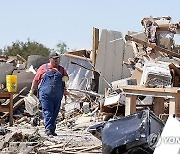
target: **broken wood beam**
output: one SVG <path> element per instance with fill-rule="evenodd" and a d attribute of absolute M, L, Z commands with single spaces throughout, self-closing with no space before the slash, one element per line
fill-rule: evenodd
<path fill-rule="evenodd" d="M 94 27 L 93 28 L 93 40 L 92 53 L 92 63 L 95 68 L 95 64 L 97 52 L 99 43 L 99 29 L 98 29 Z"/>
<path fill-rule="evenodd" d="M 125 38 L 127 40 L 133 41 L 137 43 L 141 43 L 139 44 L 143 45 L 147 47 L 150 47 L 156 51 L 159 51 L 170 55 L 175 57 L 180 58 L 180 54 L 177 53 L 173 51 L 160 47 L 152 43 L 147 42 L 136 38 L 129 35 L 126 35 Z"/>
<path fill-rule="evenodd" d="M 91 62 L 91 59 L 86 57 L 83 57 L 71 54 L 67 53 L 64 53 L 64 55 L 70 57 L 83 60 Z"/>
<path fill-rule="evenodd" d="M 21 90 L 20 91 L 18 94 L 14 94 L 13 96 L 13 100 L 19 96 L 27 87 L 25 87 Z M 9 104 L 10 100 L 7 100 L 7 101 L 2 104 L 5 105 Z"/>
<path fill-rule="evenodd" d="M 27 62 L 26 59 L 24 59 L 21 55 L 17 54 L 16 56 L 24 62 Z"/>
<path fill-rule="evenodd" d="M 137 96 L 135 95 L 130 95 L 126 94 L 126 99 L 125 112 L 125 116 L 132 114 L 136 112 L 136 102 Z"/>
<path fill-rule="evenodd" d="M 24 103 L 24 99 L 22 98 L 16 102 L 13 106 L 13 111 L 18 108 L 18 107 Z M 7 112 L 1 117 L 4 118 L 9 115 L 9 112 L 5 111 L 3 112 Z"/>
<path fill-rule="evenodd" d="M 82 55 L 86 56 L 88 51 L 86 50 L 77 50 L 73 51 L 69 51 L 68 54 L 70 54 L 78 56 L 82 56 Z"/>
<path fill-rule="evenodd" d="M 77 152 L 82 152 L 82 153 L 86 151 L 91 151 L 89 150 L 97 149 L 98 147 L 98 149 L 102 147 L 102 145 L 99 145 L 95 146 L 89 147 L 79 151 Z"/>
<path fill-rule="evenodd" d="M 1 118 L 5 118 L 7 116 L 12 112 L 18 107 L 24 102 L 23 98 L 22 98 L 15 103 L 13 101 L 13 104 L 12 111 L 10 111 L 10 106 L 8 110 L 6 110 L 2 111 L 2 108 L 1 111 L 1 112 L 5 112 L 4 113 L 3 117 L 2 115 Z M 13 100 L 21 94 L 27 87 L 24 87 L 18 94 L 14 94 L 12 100 L 13 98 Z M 10 104 L 10 100 L 9 99 L 4 103 L 2 104 L 5 105 L 6 105 L 6 106 Z"/>
<path fill-rule="evenodd" d="M 98 146 L 84 147 L 76 147 L 68 148 L 64 149 L 60 148 L 46 149 L 47 152 L 52 152 L 61 153 L 76 154 L 89 154 L 86 152 L 89 152 L 90 154 L 91 150 L 99 149 L 103 146 L 101 145 L 96 145 Z"/>

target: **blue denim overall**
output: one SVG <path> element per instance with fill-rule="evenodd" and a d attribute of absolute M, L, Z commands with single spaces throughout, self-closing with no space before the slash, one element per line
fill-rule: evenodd
<path fill-rule="evenodd" d="M 46 70 L 47 70 L 42 80 L 41 84 L 39 88 L 39 97 L 42 104 L 42 108 L 43 112 L 45 129 L 48 130 L 55 131 L 56 127 L 56 121 L 58 114 L 60 110 L 61 102 L 63 95 L 62 78 L 62 74 L 58 71 L 49 71 L 48 66 L 48 64 L 46 64 Z"/>

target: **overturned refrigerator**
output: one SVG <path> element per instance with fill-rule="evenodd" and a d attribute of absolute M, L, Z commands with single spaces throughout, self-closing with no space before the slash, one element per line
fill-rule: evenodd
<path fill-rule="evenodd" d="M 114 119 L 107 122 L 103 122 L 89 127 L 88 130 L 89 132 L 102 141 L 102 153 L 105 154 L 120 154 L 133 153 L 149 154 L 153 153 L 154 150 L 159 137 L 160 137 L 162 131 L 164 126 L 164 123 L 154 114 L 149 110 L 147 109 L 119 119 Z"/>

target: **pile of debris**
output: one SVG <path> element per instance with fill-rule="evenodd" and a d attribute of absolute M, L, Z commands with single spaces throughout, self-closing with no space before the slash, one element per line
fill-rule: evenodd
<path fill-rule="evenodd" d="M 61 56 L 61 63 L 68 71 L 70 78 L 68 85 L 68 95 L 63 99 L 61 112 L 57 121 L 57 132 L 58 136 L 52 139 L 45 135 L 41 107 L 39 105 L 39 110 L 35 114 L 27 110 L 24 101 L 25 96 L 28 94 L 32 81 L 39 66 L 44 63 L 48 62 L 48 57 L 44 57 L 39 55 L 33 55 L 29 56 L 27 62 L 19 55 L 12 57 L 2 56 L 1 67 L 2 72 L 1 85 L 2 85 L 1 92 L 6 91 L 5 85 L 6 81 L 5 78 L 7 74 L 16 74 L 18 79 L 18 84 L 17 93 L 13 97 L 14 106 L 13 107 L 14 112 L 13 117 L 13 127 L 9 127 L 9 112 L 2 112 L 1 115 L 2 120 L 0 129 L 1 143 L 1 152 L 6 153 L 12 152 L 19 153 L 44 153 L 48 152 L 53 153 L 83 153 L 90 152 L 101 153 L 101 142 L 90 134 L 87 131 L 88 126 L 93 124 L 98 121 L 103 121 L 97 114 L 99 111 L 99 104 L 98 100 L 93 99 L 97 97 L 99 98 L 104 96 L 89 90 L 92 77 L 92 66 L 91 61 L 88 57 L 88 51 L 84 50 L 80 50 L 82 51 L 70 52 Z M 9 103 L 9 100 L 1 99 L 1 106 Z M 9 61 L 10 57 L 14 60 Z"/>
<path fill-rule="evenodd" d="M 41 107 L 40 105 L 36 114 L 32 115 L 25 109 L 24 98 L 27 94 L 37 69 L 42 64 L 48 62 L 48 57 L 44 57 L 39 55 L 33 55 L 29 56 L 27 62 L 19 54 L 15 58 L 4 56 L 0 56 L 0 70 L 2 70 L 0 76 L 0 83 L 5 85 L 5 74 L 16 74 L 18 77 L 18 87 L 17 94 L 14 95 L 14 104 L 13 108 L 14 112 L 14 127 L 8 127 L 9 118 L 6 112 L 1 113 L 1 118 L 5 120 L 2 122 L 0 131 L 1 143 L 0 150 L 5 153 L 12 152 L 19 153 L 23 152 L 28 153 L 106 153 L 152 153 L 156 151 L 156 146 L 161 135 L 164 130 L 169 114 L 168 110 L 171 102 L 168 98 L 163 99 L 162 112 L 156 112 L 157 108 L 155 105 L 157 101 L 153 94 L 144 96 L 139 93 L 135 102 L 137 111 L 130 115 L 126 115 L 127 101 L 127 93 L 123 90 L 123 86 L 131 86 L 147 88 L 160 88 L 158 89 L 179 87 L 180 75 L 180 47 L 175 43 L 174 36 L 180 33 L 180 23 L 171 23 L 171 17 L 161 17 L 155 18 L 151 17 L 149 18 L 144 18 L 141 23 L 144 28 L 144 32 L 137 33 L 133 32 L 129 32 L 124 38 L 121 32 L 105 30 L 107 29 L 102 30 L 100 40 L 99 39 L 99 29 L 93 28 L 93 51 L 82 50 L 69 52 L 62 54 L 60 64 L 64 66 L 70 78 L 69 82 L 67 83 L 68 95 L 64 96 L 59 116 L 57 122 L 57 137 L 51 138 L 45 135 L 44 131 Z M 3 105 L 9 103 L 5 100 L 0 100 Z M 6 90 L 1 87 L 1 91 Z"/>

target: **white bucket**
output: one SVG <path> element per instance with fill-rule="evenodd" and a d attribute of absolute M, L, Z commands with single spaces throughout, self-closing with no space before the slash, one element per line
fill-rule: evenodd
<path fill-rule="evenodd" d="M 25 97 L 24 98 L 25 104 L 25 108 L 29 114 L 34 115 L 38 112 L 38 106 L 40 102 L 39 102 L 38 98 L 34 95 L 29 95 Z"/>

